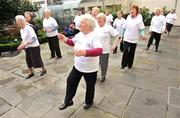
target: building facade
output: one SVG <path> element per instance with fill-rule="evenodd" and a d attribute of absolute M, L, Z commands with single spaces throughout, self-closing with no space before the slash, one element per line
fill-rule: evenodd
<path fill-rule="evenodd" d="M 108 7 L 116 5 L 121 5 L 122 7 L 122 9 L 125 13 L 129 11 L 129 8 L 131 4 L 135 4 L 139 5 L 140 8 L 144 7 L 144 6 L 149 9 L 150 9 L 150 12 L 153 12 L 155 8 L 162 7 L 162 8 L 165 7 L 168 9 L 166 10 L 175 9 L 176 9 L 176 13 L 178 18 L 180 18 L 180 12 L 177 11 L 180 11 L 180 0 L 82 0 L 79 6 L 79 8 L 83 9 L 83 10 L 87 11 L 91 10 L 92 7 L 97 6 L 101 8 L 104 8 L 108 6 Z M 180 26 L 180 20 L 177 19 L 175 25 L 176 25 Z"/>

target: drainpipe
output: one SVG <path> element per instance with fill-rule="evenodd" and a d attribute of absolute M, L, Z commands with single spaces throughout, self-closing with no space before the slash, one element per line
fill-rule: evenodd
<path fill-rule="evenodd" d="M 177 8 L 177 2 L 179 1 L 176 0 L 175 3 L 175 12 Z"/>

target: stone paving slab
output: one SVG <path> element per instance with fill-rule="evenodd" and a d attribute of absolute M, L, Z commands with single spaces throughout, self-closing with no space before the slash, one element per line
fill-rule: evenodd
<path fill-rule="evenodd" d="M 166 107 L 167 101 L 165 96 L 167 95 L 162 95 L 155 93 L 147 91 L 136 89 L 133 96 L 132 97 L 127 107 L 127 109 L 141 114 L 146 116 L 146 115 L 150 116 L 154 118 L 166 118 L 166 109 L 167 105 Z"/>
<path fill-rule="evenodd" d="M 21 110 L 19 108 L 15 108 L 11 110 L 1 117 L 0 118 L 32 118 L 30 117 Z"/>
<path fill-rule="evenodd" d="M 127 110 L 125 110 L 122 116 L 122 118 L 155 118 L 153 116 L 145 115 L 144 115 L 140 113 L 134 112 Z"/>
<path fill-rule="evenodd" d="M 1 115 L 7 112 L 11 107 L 9 104 L 2 99 L 0 97 L 0 115 Z"/>
<path fill-rule="evenodd" d="M 145 88 L 144 89 L 148 91 L 149 91 L 160 94 L 165 95 L 169 94 L 168 93 L 168 87 L 163 85 L 150 82 L 149 82 Z M 168 97 L 167 95 L 166 97 Z"/>
<path fill-rule="evenodd" d="M 59 81 L 59 79 L 51 76 L 49 75 L 44 76 L 43 78 L 32 83 L 33 86 L 37 87 L 37 88 L 42 90 L 54 84 L 58 81 Z"/>
<path fill-rule="evenodd" d="M 0 97 L 7 101 L 8 101 L 8 103 L 14 106 L 18 105 L 18 104 L 27 99 L 33 95 L 39 92 L 39 89 L 38 89 L 31 84 L 27 81 L 19 81 L 21 82 L 16 82 L 11 85 L 4 88 L 0 89 Z"/>
<path fill-rule="evenodd" d="M 20 108 L 26 113 L 30 116 L 33 117 L 40 117 L 42 116 L 56 105 L 58 102 L 63 100 L 65 92 L 65 87 L 63 83 L 61 82 L 59 82 L 59 83 L 51 87 L 46 89 L 42 92 L 33 96 L 29 99 L 22 103 L 18 106 Z"/>
<path fill-rule="evenodd" d="M 180 118 L 180 107 L 177 107 L 173 105 L 168 105 L 168 107 L 167 118 Z"/>
<path fill-rule="evenodd" d="M 133 68 L 132 70 L 126 69 L 122 70 L 119 68 L 111 68 L 112 72 L 108 75 L 112 78 L 116 78 L 117 79 L 116 82 L 120 82 L 119 83 L 131 86 L 140 88 L 144 88 L 148 83 L 150 80 L 152 72 L 151 71 L 143 70 L 145 69 L 138 67 Z M 117 71 L 119 72 L 116 72 Z M 143 73 L 145 74 L 142 74 Z"/>
<path fill-rule="evenodd" d="M 104 100 L 102 102 L 98 107 L 101 109 L 103 109 L 103 110 L 115 115 L 115 116 L 120 117 L 121 117 L 122 113 L 126 106 L 129 100 L 129 99 L 133 92 L 134 88 L 127 86 L 121 85 L 117 85 L 119 86 L 113 85 L 117 87 L 112 88 L 112 90 L 108 92 L 107 96 L 106 94 Z"/>
<path fill-rule="evenodd" d="M 22 78 L 18 76 L 13 74 L 6 71 L 1 71 L 0 69 L 0 76 L 1 74 L 0 81 L 0 88 L 7 86 L 13 83 L 14 82 L 23 80 L 22 79 Z"/>
<path fill-rule="evenodd" d="M 168 94 L 168 105 L 173 105 L 171 106 L 179 107 L 180 109 L 180 89 L 178 88 L 173 87 L 169 87 Z"/>
<path fill-rule="evenodd" d="M 180 85 L 179 71 L 169 70 L 168 68 L 168 70 L 153 72 L 154 77 L 153 75 L 151 78 L 151 82 L 154 83 L 155 83 L 167 86 L 176 86 Z"/>
<path fill-rule="evenodd" d="M 77 113 L 73 114 L 70 118 L 119 118 L 109 113 L 99 109 L 93 107 L 93 108 L 86 111 L 87 110 L 85 110 L 81 107 L 82 108 L 78 109 Z"/>

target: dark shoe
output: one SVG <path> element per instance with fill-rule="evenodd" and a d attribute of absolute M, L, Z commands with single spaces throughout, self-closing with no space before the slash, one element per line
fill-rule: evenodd
<path fill-rule="evenodd" d="M 91 104 L 86 104 L 86 102 L 83 106 L 83 107 L 86 111 L 88 109 L 93 105 Z"/>
<path fill-rule="evenodd" d="M 63 57 L 56 57 L 56 59 L 61 59 Z"/>
<path fill-rule="evenodd" d="M 132 67 L 128 67 L 128 69 L 132 69 Z"/>
<path fill-rule="evenodd" d="M 54 57 L 50 57 L 50 59 L 56 58 Z"/>
<path fill-rule="evenodd" d="M 45 75 L 47 73 L 46 70 L 44 71 L 42 71 L 40 75 L 41 76 Z"/>
<path fill-rule="evenodd" d="M 62 58 L 62 56 L 57 56 L 57 58 Z"/>
<path fill-rule="evenodd" d="M 113 54 L 116 54 L 117 52 L 117 47 L 113 50 Z"/>
<path fill-rule="evenodd" d="M 29 76 L 25 78 L 28 79 L 34 76 L 34 73 L 30 73 L 32 74 L 28 75 Z"/>
<path fill-rule="evenodd" d="M 59 110 L 63 110 L 67 108 L 68 106 L 72 106 L 74 104 L 73 101 L 70 101 L 68 104 L 64 103 L 59 107 Z"/>
<path fill-rule="evenodd" d="M 145 50 L 147 50 L 145 51 L 149 50 L 148 46 Z"/>
<path fill-rule="evenodd" d="M 104 82 L 105 81 L 105 77 L 101 77 L 103 78 L 99 81 L 101 82 Z"/>
<path fill-rule="evenodd" d="M 126 67 L 121 66 L 121 69 L 124 69 Z"/>
<path fill-rule="evenodd" d="M 158 52 L 157 48 L 155 51 L 156 52 Z"/>

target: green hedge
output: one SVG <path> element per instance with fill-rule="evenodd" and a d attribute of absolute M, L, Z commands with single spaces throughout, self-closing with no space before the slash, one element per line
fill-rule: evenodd
<path fill-rule="evenodd" d="M 20 45 L 21 41 L 22 40 L 15 39 L 17 40 L 13 40 L 16 38 L 11 39 L 7 38 L 6 40 L 6 38 L 4 39 L 0 38 L 0 54 L 1 52 L 14 51 L 18 49 L 16 48 Z M 42 35 L 38 37 L 38 39 L 40 43 L 40 44 L 45 43 L 47 42 L 46 37 L 43 35 Z"/>

